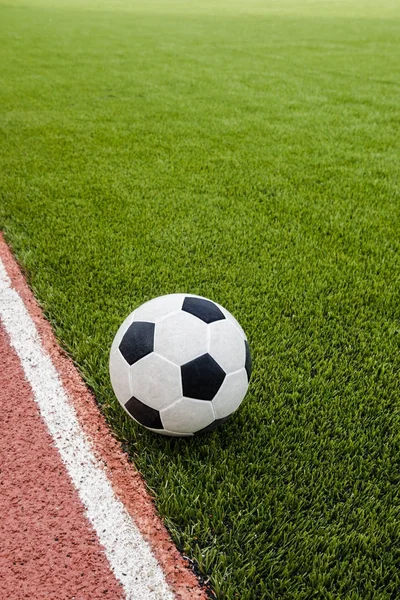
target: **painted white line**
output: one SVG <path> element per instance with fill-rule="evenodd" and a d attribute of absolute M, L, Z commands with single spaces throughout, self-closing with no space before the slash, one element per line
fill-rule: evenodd
<path fill-rule="evenodd" d="M 99 541 L 103 546 L 110 565 L 117 579 L 122 583 L 127 600 L 173 600 L 175 596 L 167 584 L 162 570 L 132 519 L 121 502 L 115 495 L 104 470 L 92 451 L 90 442 L 81 428 L 74 409 L 70 402 L 53 363 L 43 347 L 37 330 L 20 296 L 13 288 L 2 261 L 0 259 L 0 319 L 20 360 L 27 380 L 30 384 L 42 417 L 45 422 L 85 508 L 87 517 L 96 531 Z"/>

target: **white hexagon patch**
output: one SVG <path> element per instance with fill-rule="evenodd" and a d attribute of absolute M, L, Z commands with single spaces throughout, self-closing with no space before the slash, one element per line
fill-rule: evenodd
<path fill-rule="evenodd" d="M 181 434 L 193 433 L 200 430 L 209 425 L 215 420 L 214 412 L 211 402 L 191 399 L 187 398 L 182 398 L 169 407 L 161 411 L 160 416 L 165 429 L 171 431 Z"/>
<path fill-rule="evenodd" d="M 227 374 L 238 370 L 244 367 L 245 363 L 245 347 L 244 338 L 234 324 L 226 319 L 209 324 L 209 353 L 224 370 Z"/>
<path fill-rule="evenodd" d="M 132 365 L 129 369 L 131 395 L 152 408 L 160 410 L 169 406 L 179 398 L 182 394 L 182 386 L 181 381 L 180 368 L 153 352 Z"/>
<path fill-rule="evenodd" d="M 155 298 L 142 305 L 135 311 L 134 320 L 137 321 L 146 321 L 155 323 L 169 314 L 181 310 L 185 295 L 186 294 L 170 294 Z"/>
<path fill-rule="evenodd" d="M 228 321 L 229 321 L 236 327 L 243 337 L 243 339 L 247 339 L 246 335 L 243 329 L 239 323 L 236 319 L 228 310 L 217 303 L 215 303 L 220 309 Z"/>
<path fill-rule="evenodd" d="M 156 324 L 155 332 L 154 351 L 178 365 L 182 365 L 194 359 L 207 352 L 207 324 L 187 312 L 181 311 L 167 317 L 160 322 Z"/>
<path fill-rule="evenodd" d="M 248 386 L 248 382 L 246 370 L 243 367 L 242 369 L 226 376 L 224 381 L 220 389 L 214 398 L 212 402 L 216 418 L 218 419 L 226 417 L 232 414 L 240 405 L 246 393 Z"/>
<path fill-rule="evenodd" d="M 111 354 L 109 363 L 110 369 L 110 377 L 112 386 L 115 394 L 119 402 L 123 405 L 129 400 L 132 395 L 130 390 L 129 367 L 117 347 Z"/>

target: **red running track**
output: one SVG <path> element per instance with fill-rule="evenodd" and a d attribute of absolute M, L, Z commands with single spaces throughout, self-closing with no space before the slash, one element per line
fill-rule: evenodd
<path fill-rule="evenodd" d="M 92 600 L 123 597 L 122 589 L 113 574 L 95 533 L 84 514 L 82 504 L 40 415 L 29 384 L 25 380 L 19 359 L 11 347 L 4 329 L 0 326 L 0 408 L 1 412 L 0 433 L 0 598 L 4 600 L 29 599 Z"/>

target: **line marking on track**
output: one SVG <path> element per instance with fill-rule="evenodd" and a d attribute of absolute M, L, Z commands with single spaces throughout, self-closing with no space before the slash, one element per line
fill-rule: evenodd
<path fill-rule="evenodd" d="M 141 479 L 111 435 L 90 394 L 70 361 L 58 346 L 49 325 L 45 320 L 15 261 L 0 234 L 0 318 L 23 368 L 41 415 L 51 435 L 83 504 L 88 518 L 105 550 L 108 561 L 128 600 L 152 600 L 195 599 L 204 600 L 207 596 L 172 543 L 157 513 Z"/>
<path fill-rule="evenodd" d="M 42 347 L 36 328 L 19 295 L 12 287 L 2 262 L 0 260 L 0 315 L 13 347 L 19 357 L 27 380 L 30 384 L 41 414 L 52 436 L 63 461 L 85 507 L 87 516 L 104 548 L 112 569 L 118 579 L 123 585 L 127 598 L 134 600 L 138 598 L 172 600 L 174 596 L 168 586 L 161 569 L 147 544 L 122 504 L 116 497 L 104 471 L 95 457 L 88 441 L 81 428 L 74 410 L 67 397 L 54 366 Z"/>

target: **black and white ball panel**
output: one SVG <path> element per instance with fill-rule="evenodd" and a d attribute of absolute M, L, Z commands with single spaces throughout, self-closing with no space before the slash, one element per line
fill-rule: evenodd
<path fill-rule="evenodd" d="M 193 296 L 186 296 L 183 302 L 182 311 L 184 311 L 191 314 L 200 320 L 208 324 L 225 319 L 224 315 L 220 308 L 213 302 L 204 298 Z"/>
<path fill-rule="evenodd" d="M 153 352 L 136 363 L 129 368 L 131 394 L 154 409 L 161 410 L 171 405 L 182 396 L 182 386 L 179 366 Z"/>
<path fill-rule="evenodd" d="M 146 427 L 157 429 L 163 429 L 163 425 L 160 418 L 160 412 L 157 410 L 151 407 L 146 403 L 142 402 L 133 396 L 124 406 L 129 415 L 135 419 L 138 422 Z"/>
<path fill-rule="evenodd" d="M 122 339 L 119 345 L 119 349 L 122 355 L 130 366 L 155 350 L 154 349 L 154 342 L 155 324 L 151 322 L 139 321 L 134 320 L 129 326 Z"/>
<path fill-rule="evenodd" d="M 134 316 L 134 312 L 133 312 L 129 315 L 128 315 L 119 328 L 114 338 L 111 348 L 110 353 L 110 357 L 117 351 L 124 335 L 130 325 L 133 321 Z"/>
<path fill-rule="evenodd" d="M 209 325 L 209 343 L 208 350 L 210 354 L 226 373 L 230 373 L 243 368 L 245 361 L 245 349 L 244 338 L 237 328 L 229 321 L 225 319 L 224 320 L 215 322 Z"/>
<path fill-rule="evenodd" d="M 148 321 L 157 323 L 166 316 L 182 310 L 182 306 L 187 294 L 171 294 L 169 295 L 155 298 L 143 304 L 134 311 L 134 320 L 142 321 Z"/>
<path fill-rule="evenodd" d="M 130 371 L 124 358 L 117 347 L 112 352 L 110 356 L 110 379 L 115 394 L 121 404 L 124 405 L 129 400 L 132 395 L 130 385 Z"/>
<path fill-rule="evenodd" d="M 219 390 L 224 380 L 226 374 L 216 361 L 207 353 L 185 364 L 181 367 L 182 385 L 183 396 L 206 401 L 211 401 Z"/>
<path fill-rule="evenodd" d="M 223 307 L 207 299 L 198 296 L 183 294 L 171 294 L 145 303 L 128 316 L 119 329 L 113 341 L 110 356 L 110 374 L 112 386 L 119 401 L 130 416 L 149 429 L 167 435 L 181 436 L 210 430 L 226 420 L 237 409 L 246 393 L 251 372 L 251 356 L 246 336 L 236 319 Z"/>
<path fill-rule="evenodd" d="M 247 374 L 244 368 L 243 368 L 233 373 L 227 374 L 221 387 L 214 397 L 212 402 L 215 415 L 217 419 L 228 417 L 239 407 L 246 393 L 248 386 Z"/>
<path fill-rule="evenodd" d="M 215 419 L 212 403 L 188 398 L 182 398 L 169 407 L 161 411 L 161 419 L 165 429 L 179 433 L 183 433 L 197 431 L 213 422 Z"/>
<path fill-rule="evenodd" d="M 252 361 L 251 357 L 250 348 L 247 339 L 245 341 L 245 368 L 247 373 L 248 381 L 250 381 L 250 379 L 252 371 Z"/>
<path fill-rule="evenodd" d="M 239 323 L 236 319 L 227 309 L 216 303 L 215 303 L 224 315 L 226 319 L 234 325 L 234 326 L 239 332 L 242 335 L 243 339 L 247 339 L 246 335 L 243 329 Z"/>
<path fill-rule="evenodd" d="M 207 352 L 208 338 L 207 325 L 202 321 L 187 312 L 180 311 L 165 317 L 156 324 L 156 328 L 154 349 L 157 353 L 178 365 L 181 365 Z"/>

